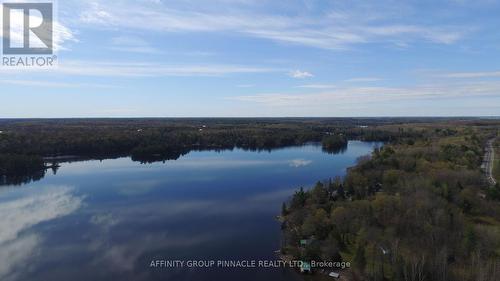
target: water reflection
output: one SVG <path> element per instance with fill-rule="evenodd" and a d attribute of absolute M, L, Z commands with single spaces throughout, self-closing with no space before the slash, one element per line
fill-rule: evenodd
<path fill-rule="evenodd" d="M 2 175 L 0 177 L 0 188 L 1 186 L 12 185 L 20 185 L 27 184 L 41 180 L 45 176 L 46 172 L 45 170 L 38 170 L 40 171 L 30 172 L 26 174 L 16 175 L 8 175 L 10 176 Z"/>
<path fill-rule="evenodd" d="M 290 166 L 293 167 L 297 168 L 309 165 L 313 162 L 311 160 L 301 159 L 293 159 L 295 160 L 291 160 L 289 163 Z"/>
<path fill-rule="evenodd" d="M 68 215 L 81 208 L 83 198 L 72 195 L 70 187 L 49 187 L 41 193 L 26 194 L 22 197 L 11 200 L 0 204 L 0 213 L 3 217 L 0 221 L 0 280 L 16 280 L 16 275 L 17 267 L 25 267 L 26 260 L 32 257 L 36 254 L 36 249 L 43 239 L 41 235 L 29 231 L 32 226 Z"/>
<path fill-rule="evenodd" d="M 280 246 L 280 225 L 275 219 L 283 202 L 300 186 L 311 186 L 315 181 L 344 174 L 347 167 L 353 165 L 358 157 L 369 153 L 376 144 L 352 142 L 343 153 L 334 155 L 325 154 L 320 147 L 312 145 L 259 153 L 239 150 L 219 152 L 211 151 L 192 152 L 174 161 L 142 165 L 127 158 L 102 161 L 73 162 L 62 165 L 56 175 L 48 175 L 40 181 L 17 188 L 0 190 L 0 213 L 4 218 L 0 223 L 0 280 L 73 280 L 293 280 L 298 277 L 291 272 L 278 269 L 233 270 L 229 269 L 169 269 L 157 270 L 149 268 L 151 259 L 275 259 L 274 252 Z"/>

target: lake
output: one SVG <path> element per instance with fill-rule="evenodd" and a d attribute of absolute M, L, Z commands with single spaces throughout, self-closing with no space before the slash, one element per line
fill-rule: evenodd
<path fill-rule="evenodd" d="M 42 180 L 25 185 L 0 187 L 0 280 L 49 280 L 54 281 L 109 280 L 300 280 L 299 276 L 291 270 L 276 268 L 193 268 L 183 267 L 155 268 L 149 266 L 152 260 L 276 260 L 275 251 L 280 248 L 280 224 L 276 219 L 282 204 L 301 186 L 308 188 L 317 181 L 344 175 L 347 168 L 354 165 L 359 157 L 370 153 L 379 143 L 350 141 L 346 150 L 337 154 L 324 153 L 321 147 L 313 144 L 274 150 L 270 152 L 255 152 L 236 149 L 224 151 L 194 151 L 176 160 L 150 164 L 141 164 L 128 158 L 99 161 L 63 163 L 55 175 L 50 172 Z"/>

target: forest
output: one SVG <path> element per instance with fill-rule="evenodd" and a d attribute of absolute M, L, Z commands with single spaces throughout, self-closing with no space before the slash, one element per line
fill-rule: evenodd
<path fill-rule="evenodd" d="M 288 119 L 281 119 L 68 119 L 0 120 L 0 184 L 20 184 L 41 178 L 47 168 L 57 168 L 59 162 L 69 159 L 105 159 L 129 156 L 135 161 L 146 163 L 176 159 L 192 150 L 215 150 L 241 148 L 251 150 L 268 150 L 288 146 L 300 145 L 310 142 L 323 143 L 324 151 L 333 152 L 340 151 L 346 147 L 348 139 L 387 141 L 394 139 L 402 133 L 389 126 L 410 122 L 423 122 L 423 120 L 395 119 L 374 119 L 304 118 Z"/>
<path fill-rule="evenodd" d="M 484 148 L 488 140 L 497 136 L 500 127 L 493 123 L 450 123 L 398 125 L 400 132 L 411 130 L 418 133 L 410 136 L 403 134 L 373 152 L 371 156 L 359 159 L 357 165 L 349 169 L 345 177 L 319 182 L 309 190 L 301 188 L 294 194 L 290 201 L 283 204 L 281 217 L 283 233 L 283 242 L 281 253 L 284 259 L 299 259 L 307 262 L 320 260 L 347 261 L 351 263 L 351 268 L 340 272 L 350 280 L 394 280 L 413 281 L 434 280 L 439 281 L 452 280 L 489 281 L 500 280 L 500 185 L 490 186 L 480 168 L 483 158 Z M 320 281 L 322 276 L 315 276 Z"/>

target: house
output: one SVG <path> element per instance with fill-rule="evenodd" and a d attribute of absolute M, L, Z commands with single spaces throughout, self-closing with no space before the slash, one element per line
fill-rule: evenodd
<path fill-rule="evenodd" d="M 336 272 L 330 272 L 328 275 L 329 277 L 338 278 L 340 277 L 340 274 Z"/>
<path fill-rule="evenodd" d="M 380 249 L 383 254 L 384 255 L 385 255 L 389 254 L 389 250 L 384 248 L 385 247 L 379 246 Z"/>
<path fill-rule="evenodd" d="M 311 264 L 308 262 L 303 261 L 300 266 L 300 272 L 303 273 L 311 273 Z"/>
<path fill-rule="evenodd" d="M 338 197 L 338 191 L 336 190 L 332 192 L 330 196 L 331 201 L 332 200 L 336 200 Z"/>
<path fill-rule="evenodd" d="M 314 238 L 314 236 L 312 236 L 308 239 L 301 239 L 300 242 L 300 246 L 306 246 L 312 242 Z"/>

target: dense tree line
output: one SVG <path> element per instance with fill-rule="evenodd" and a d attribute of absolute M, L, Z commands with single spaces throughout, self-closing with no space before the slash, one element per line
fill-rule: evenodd
<path fill-rule="evenodd" d="M 480 168 L 485 143 L 493 132 L 489 127 L 462 126 L 435 126 L 412 126 L 413 130 L 421 129 L 420 136 L 412 139 L 402 138 L 375 150 L 370 158 L 363 159 L 349 171 L 344 179 L 317 183 L 311 190 L 300 189 L 283 208 L 284 243 L 282 249 L 284 255 L 304 260 L 316 260 L 351 261 L 353 268 L 345 273 L 353 280 L 402 280 L 406 281 L 427 280 L 464 280 L 477 281 L 500 280 L 500 204 L 496 195 L 500 188 L 487 186 Z M 308 240 L 306 246 L 300 243 Z"/>

